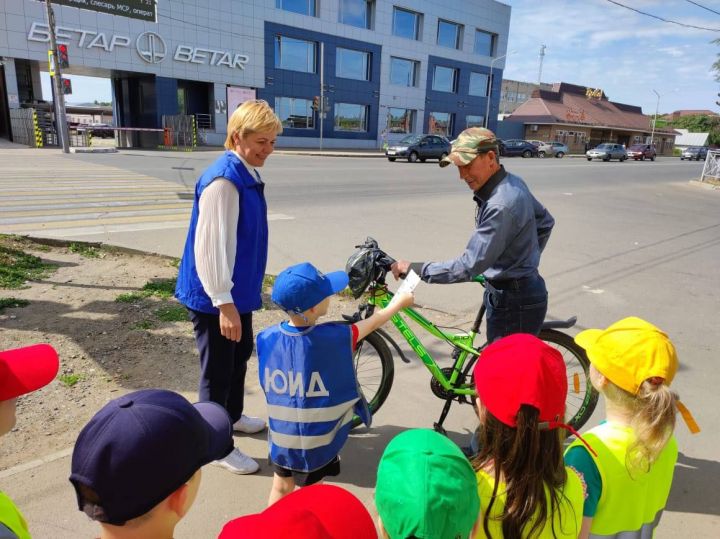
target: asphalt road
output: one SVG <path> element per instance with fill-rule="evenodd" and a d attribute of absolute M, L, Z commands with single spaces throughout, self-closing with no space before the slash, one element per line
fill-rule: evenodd
<path fill-rule="evenodd" d="M 550 318 L 578 315 L 578 328 L 603 327 L 629 314 L 645 318 L 667 331 L 677 346 L 682 366 L 674 385 L 704 430 L 692 437 L 680 421 L 677 428 L 681 457 L 668 507 L 656 537 L 720 537 L 720 498 L 714 494 L 720 481 L 720 443 L 717 389 L 720 379 L 715 363 L 717 355 L 717 317 L 720 294 L 717 273 L 720 262 L 720 190 L 710 190 L 688 183 L 699 176 L 702 165 L 664 157 L 654 162 L 588 162 L 583 159 L 512 159 L 503 160 L 508 170 L 520 175 L 556 218 L 556 226 L 544 255 L 541 269 L 550 290 Z M 262 172 L 272 221 L 269 272 L 274 273 L 291 264 L 308 259 L 326 271 L 343 267 L 354 246 L 369 235 L 375 237 L 390 255 L 419 261 L 452 258 L 462 251 L 473 224 L 474 208 L 471 195 L 453 167 L 439 169 L 435 163 L 417 164 L 371 159 L 273 155 Z M 389 437 L 403 427 L 429 425 L 440 409 L 427 390 L 427 375 L 419 366 L 397 363 L 396 385 L 372 432 L 352 441 L 347 457 L 373 466 Z M 178 183 L 178 190 L 191 190 L 195 179 L 216 153 L 164 154 L 153 152 L 124 152 L 119 154 L 71 156 L 67 166 L 101 164 Z M 179 256 L 186 232 L 182 226 L 139 228 L 100 235 L 77 233 L 77 239 L 95 239 Z M 458 316 L 469 325 L 482 295 L 477 284 L 439 286 L 421 285 L 416 292 L 417 302 Z M 234 489 L 239 481 L 266 496 L 269 478 L 239 479 L 210 471 L 205 489 Z M 226 505 L 211 507 L 202 501 L 196 517 L 192 515 L 185 532 L 200 529 L 200 519 L 239 512 Z M 366 499 L 371 496 L 373 483 L 361 474 L 351 472 L 340 479 Z M 448 424 L 455 434 L 462 432 L 469 417 L 465 411 L 452 413 Z M 262 500 L 244 488 L 239 496 L 253 511 L 262 506 Z M 48 505 L 49 499 L 37 499 L 38 512 Z M 603 418 L 600 405 L 590 424 Z"/>

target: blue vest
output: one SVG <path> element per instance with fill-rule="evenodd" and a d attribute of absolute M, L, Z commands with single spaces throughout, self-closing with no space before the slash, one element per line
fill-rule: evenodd
<path fill-rule="evenodd" d="M 179 270 L 175 295 L 180 302 L 191 309 L 205 313 L 218 314 L 219 310 L 213 306 L 211 300 L 203 288 L 197 272 L 194 250 L 196 230 L 199 214 L 199 199 L 205 188 L 216 178 L 221 177 L 231 181 L 236 188 L 240 199 L 240 208 L 236 234 L 237 244 L 232 276 L 233 285 L 231 293 L 235 305 L 240 313 L 249 313 L 262 307 L 261 294 L 262 284 L 266 267 L 268 247 L 267 207 L 264 196 L 264 184 L 257 181 L 233 152 L 226 150 L 202 175 L 196 183 L 194 201 L 187 238 Z"/>
<path fill-rule="evenodd" d="M 337 456 L 348 436 L 354 411 L 360 415 L 369 427 L 370 419 L 366 404 L 359 391 L 353 365 L 352 336 L 350 325 L 340 323 L 324 323 L 299 330 L 284 323 L 263 330 L 256 336 L 260 383 L 266 396 L 269 419 L 269 446 L 271 459 L 282 467 L 298 471 L 312 471 L 323 467 Z"/>

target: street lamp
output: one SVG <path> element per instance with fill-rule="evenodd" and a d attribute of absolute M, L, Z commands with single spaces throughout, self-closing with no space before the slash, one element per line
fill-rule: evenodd
<path fill-rule="evenodd" d="M 516 52 L 517 51 L 513 50 L 501 56 L 492 59 L 490 65 L 490 70 L 488 87 L 486 107 L 486 112 L 485 116 L 484 127 L 488 129 L 489 123 L 490 105 L 492 93 L 493 80 L 492 75 L 495 62 L 499 61 Z"/>
<path fill-rule="evenodd" d="M 662 95 L 667 95 L 667 93 L 673 93 L 679 91 L 679 88 L 674 88 L 671 92 L 667 92 L 663 94 L 659 94 L 655 89 L 652 90 L 657 97 L 656 105 L 656 109 L 653 121 L 650 144 L 654 146 L 654 136 L 659 108 L 659 102 Z"/>

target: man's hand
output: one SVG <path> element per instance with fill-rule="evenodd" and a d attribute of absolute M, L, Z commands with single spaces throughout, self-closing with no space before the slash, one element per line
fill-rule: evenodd
<path fill-rule="evenodd" d="M 393 275 L 396 280 L 402 278 L 406 275 L 409 270 L 410 266 L 410 262 L 406 260 L 398 260 L 392 264 L 391 269 Z"/>
<path fill-rule="evenodd" d="M 237 342 L 241 341 L 242 331 L 242 327 L 240 315 L 236 307 L 233 303 L 227 303 L 219 306 L 220 313 L 219 318 L 219 322 L 221 335 L 232 341 Z"/>

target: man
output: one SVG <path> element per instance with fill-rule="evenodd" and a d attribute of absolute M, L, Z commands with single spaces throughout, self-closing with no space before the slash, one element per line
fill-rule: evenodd
<path fill-rule="evenodd" d="M 458 167 L 459 175 L 473 192 L 476 208 L 475 228 L 464 252 L 455 259 L 439 262 L 412 263 L 406 260 L 398 260 L 391 268 L 396 278 L 413 268 L 426 283 L 450 283 L 467 282 L 482 274 L 487 280 L 484 302 L 486 309 L 487 337 L 490 342 L 513 333 L 539 334 L 547 309 L 547 290 L 538 270 L 541 253 L 547 243 L 554 224 L 554 218 L 535 198 L 521 178 L 506 171 L 499 161 L 499 141 L 490 130 L 483 128 L 468 128 L 452 144 L 451 153 L 439 163 L 442 168 L 452 163 Z"/>
<path fill-rule="evenodd" d="M 18 397 L 40 389 L 50 383 L 55 377 L 59 369 L 59 359 L 56 351 L 49 344 L 38 344 L 30 346 L 0 352 L 0 436 L 4 436 L 13 429 L 16 423 L 16 406 Z M 0 539 L 29 539 L 30 535 L 26 521 L 20 512 L 8 496 L 0 491 Z"/>

